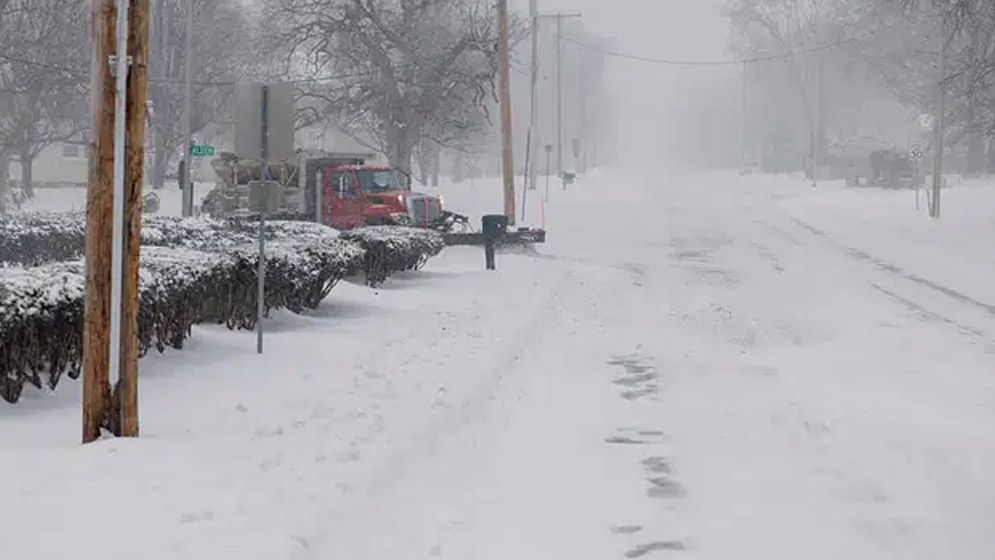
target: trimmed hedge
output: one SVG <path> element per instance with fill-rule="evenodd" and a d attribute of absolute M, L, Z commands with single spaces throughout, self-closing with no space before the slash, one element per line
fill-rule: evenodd
<path fill-rule="evenodd" d="M 373 226 L 342 232 L 312 222 L 296 221 L 273 221 L 266 224 L 266 238 L 272 241 L 326 242 L 337 238 L 359 244 L 368 253 L 361 266 L 368 286 L 377 286 L 396 272 L 421 269 L 430 257 L 440 254 L 445 245 L 442 235 L 432 230 L 395 226 Z M 85 247 L 85 217 L 82 213 L 66 214 L 39 213 L 22 215 L 13 220 L 0 220 L 0 263 L 31 265 L 82 258 Z M 190 219 L 160 216 L 143 216 L 142 245 L 192 248 L 216 252 L 256 244 L 257 222 L 234 220 L 227 222 L 205 219 Z"/>
<path fill-rule="evenodd" d="M 366 282 L 370 287 L 380 285 L 392 274 L 403 271 L 420 270 L 430 258 L 437 255 L 444 249 L 445 245 L 442 235 L 432 230 L 394 226 L 373 226 L 341 232 L 340 238 L 358 243 L 365 251 L 364 267 Z"/>
<path fill-rule="evenodd" d="M 77 379 L 81 369 L 84 280 L 82 215 L 47 214 L 0 222 L 0 232 L 11 234 L 0 243 L 0 285 L 0 397 L 12 403 L 17 401 L 25 383 L 54 389 L 64 375 Z M 195 323 L 222 323 L 231 328 L 252 329 L 256 322 L 258 252 L 255 245 L 256 223 L 230 223 L 151 216 L 143 220 L 140 278 L 139 347 L 142 356 L 152 349 L 181 348 Z M 393 227 L 365 228 L 340 236 L 336 230 L 308 222 L 273 222 L 267 224 L 267 283 L 265 311 L 284 308 L 296 313 L 317 307 L 341 279 L 363 271 L 369 285 L 379 284 L 395 271 L 417 269 L 443 248 L 441 236 L 433 232 Z M 57 259 L 66 261 L 37 264 Z"/>
<path fill-rule="evenodd" d="M 81 256 L 85 245 L 85 218 L 83 214 L 35 213 L 12 216 L 0 216 L 0 263 L 8 263 L 32 266 L 46 263 L 76 259 Z"/>

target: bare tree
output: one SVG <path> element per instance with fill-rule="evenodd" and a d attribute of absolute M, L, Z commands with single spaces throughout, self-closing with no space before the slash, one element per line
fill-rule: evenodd
<path fill-rule="evenodd" d="M 268 0 L 266 19 L 276 31 L 274 37 L 287 47 L 288 70 L 307 76 L 338 76 L 335 80 L 317 82 L 302 88 L 302 98 L 307 108 L 306 121 L 330 120 L 340 129 L 370 148 L 384 152 L 392 165 L 410 172 L 414 150 L 425 140 L 431 147 L 456 146 L 489 124 L 488 104 L 494 101 L 494 79 L 496 72 L 496 24 L 493 6 L 486 0 Z"/>
<path fill-rule="evenodd" d="M 29 197 L 33 196 L 32 179 L 33 161 L 41 150 L 55 142 L 80 139 L 86 125 L 85 109 L 87 62 L 85 57 L 87 41 L 86 28 L 79 23 L 86 20 L 89 5 L 83 0 L 10 0 L 5 2 L 0 20 L 0 33 L 3 37 L 4 53 L 0 68 L 0 172 L 4 179 L 8 178 L 10 156 L 17 155 L 22 169 L 22 186 Z"/>
<path fill-rule="evenodd" d="M 845 55 L 842 51 L 833 51 L 822 47 L 855 32 L 854 4 L 861 3 L 848 0 L 731 0 L 727 8 L 736 34 L 735 49 L 745 57 L 762 57 L 768 55 L 785 55 L 783 66 L 790 81 L 797 93 L 808 134 L 808 159 L 810 163 L 825 156 L 827 145 L 827 112 L 831 105 L 828 98 L 830 75 L 840 72 Z M 810 174 L 816 171 L 808 166 L 807 170 Z"/>
<path fill-rule="evenodd" d="M 235 82 L 251 78 L 251 69 L 257 59 L 252 56 L 258 53 L 251 48 L 254 35 L 243 5 L 237 0 L 195 0 L 193 51 L 194 85 L 192 111 L 192 132 L 197 135 L 212 125 L 222 128 L 229 124 Z M 154 139 L 155 153 L 152 164 L 152 182 L 155 189 L 164 186 L 166 173 L 183 142 L 184 72 L 186 58 L 185 45 L 185 12 L 187 0 L 159 0 L 153 23 L 153 43 L 151 47 L 150 90 L 155 116 L 151 133 Z"/>
<path fill-rule="evenodd" d="M 873 8 L 872 17 L 889 22 L 895 29 L 876 40 L 876 51 L 864 54 L 873 60 L 883 80 L 900 100 L 921 112 L 935 112 L 941 92 L 946 96 L 944 127 L 946 137 L 953 143 L 966 142 L 967 150 L 965 172 L 972 174 L 984 172 L 986 155 L 989 160 L 988 167 L 995 171 L 995 57 L 995 4 L 987 0 L 876 0 L 869 3 Z M 986 136 L 990 139 L 987 153 L 984 145 Z"/>

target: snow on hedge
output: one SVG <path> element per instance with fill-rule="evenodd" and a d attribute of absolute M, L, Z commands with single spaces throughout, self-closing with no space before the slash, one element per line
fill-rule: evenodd
<path fill-rule="evenodd" d="M 85 217 L 81 214 L 34 213 L 5 216 L 0 216 L 0 262 L 27 265 L 33 265 L 57 261 L 72 260 L 81 256 L 84 244 Z"/>
<path fill-rule="evenodd" d="M 396 272 L 421 269 L 430 258 L 437 255 L 444 249 L 445 245 L 442 235 L 432 230 L 395 226 L 373 226 L 342 232 L 339 237 L 358 243 L 365 251 L 364 267 L 367 285 L 375 286 L 385 281 L 388 277 Z"/>
<path fill-rule="evenodd" d="M 81 366 L 84 287 L 84 223 L 82 214 L 37 214 L 0 221 L 0 326 L 0 397 L 16 403 L 25 383 L 54 389 L 63 375 L 78 378 Z M 257 321 L 257 270 L 256 224 L 153 216 L 143 218 L 139 290 L 139 348 L 142 356 L 151 349 L 181 348 L 196 323 L 219 323 L 231 328 L 252 329 Z M 316 308 L 342 278 L 364 271 L 369 285 L 381 283 L 393 272 L 418 269 L 445 246 L 440 235 L 432 231 L 393 227 L 365 228 L 342 234 L 331 228 L 307 222 L 271 222 L 266 225 L 267 251 L 265 310 L 284 309 L 297 313 Z"/>
<path fill-rule="evenodd" d="M 256 323 L 257 255 L 250 247 L 219 254 L 183 248 L 144 246 L 142 250 L 139 284 L 139 345 L 142 356 L 153 347 L 161 352 L 168 348 L 181 348 L 193 325 L 206 322 L 226 324 L 230 328 L 252 328 Z M 84 267 L 81 261 L 29 267 L 11 266 L 0 269 L 0 377 L 0 396 L 10 402 L 17 402 L 24 383 L 55 388 L 64 373 L 75 379 L 79 375 L 82 343 Z M 335 240 L 321 246 L 306 247 L 286 242 L 276 242 L 268 256 L 266 310 L 285 308 L 297 313 L 317 307 L 337 282 L 356 269 L 364 256 L 358 246 Z"/>

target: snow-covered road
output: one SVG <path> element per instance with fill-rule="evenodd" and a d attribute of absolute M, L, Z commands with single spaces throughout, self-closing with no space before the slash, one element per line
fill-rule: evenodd
<path fill-rule="evenodd" d="M 802 188 L 793 183 L 784 189 L 732 179 L 731 185 L 695 176 L 653 187 L 623 182 L 577 194 L 559 209 L 554 238 L 542 259 L 561 263 L 569 275 L 553 301 L 521 309 L 549 319 L 531 347 L 506 368 L 491 400 L 438 447 L 418 458 L 407 473 L 342 507 L 344 535 L 331 530 L 318 557 L 353 558 L 598 558 L 679 555 L 706 558 L 992 558 L 995 547 L 988 535 L 995 519 L 995 381 L 992 377 L 995 317 L 981 294 L 970 295 L 876 257 L 800 218 L 785 200 Z M 605 228 L 604 223 L 628 215 L 623 227 Z"/>
<path fill-rule="evenodd" d="M 995 375 L 995 291 L 986 244 L 959 244 L 954 225 L 933 235 L 897 193 L 810 191 L 800 183 L 772 178 L 678 174 L 647 179 L 598 172 L 567 193 L 554 189 L 547 212 L 551 238 L 538 254 L 500 254 L 497 273 L 485 273 L 477 249 L 450 249 L 421 273 L 394 280 L 378 292 L 343 284 L 312 317 L 278 316 L 263 360 L 252 355 L 253 335 L 198 327 L 189 349 L 144 360 L 142 390 L 143 439 L 78 448 L 78 384 L 54 396 L 35 396 L 0 412 L 0 536 L 16 559 L 64 558 L 70 551 L 96 550 L 114 525 L 125 527 L 106 558 L 143 558 L 456 559 L 460 560 L 653 558 L 760 559 L 989 559 L 995 557 Z M 496 208 L 500 197 L 493 184 L 446 188 L 447 203 L 453 208 Z M 995 196 L 963 189 L 950 195 L 949 216 Z M 852 210 L 868 203 L 871 217 Z M 534 195 L 528 211 L 539 216 Z"/>

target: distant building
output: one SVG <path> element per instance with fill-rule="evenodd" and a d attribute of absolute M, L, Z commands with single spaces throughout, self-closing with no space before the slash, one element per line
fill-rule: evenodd
<path fill-rule="evenodd" d="M 32 170 L 32 183 L 34 188 L 77 187 L 86 186 L 88 178 L 88 145 L 84 142 L 56 142 L 43 149 L 33 161 Z M 22 169 L 17 154 L 11 154 L 10 177 L 12 184 L 20 184 L 22 179 Z"/>

